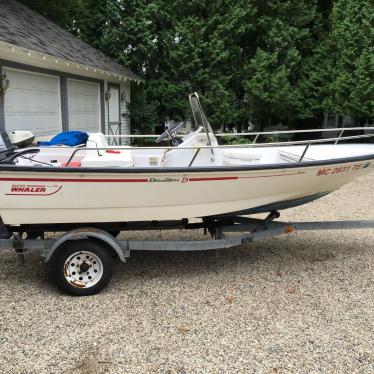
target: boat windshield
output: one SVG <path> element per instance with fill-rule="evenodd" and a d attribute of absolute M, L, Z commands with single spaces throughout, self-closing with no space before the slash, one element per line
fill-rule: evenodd
<path fill-rule="evenodd" d="M 199 127 L 203 127 L 205 131 L 207 138 L 207 145 L 212 146 L 212 142 L 211 140 L 215 138 L 214 132 L 201 106 L 201 104 L 197 93 L 195 92 L 191 94 L 190 93 L 189 98 L 190 104 L 194 119 L 195 124 L 199 129 Z M 214 152 L 212 147 L 211 149 L 212 159 L 214 159 Z"/>

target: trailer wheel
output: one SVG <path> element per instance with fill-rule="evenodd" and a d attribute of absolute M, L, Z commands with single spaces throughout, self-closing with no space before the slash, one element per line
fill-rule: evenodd
<path fill-rule="evenodd" d="M 79 240 L 65 243 L 63 248 L 56 253 L 53 270 L 55 281 L 58 287 L 64 292 L 72 295 L 81 296 L 93 295 L 101 291 L 109 282 L 112 275 L 113 265 L 113 261 L 106 247 L 96 241 L 90 240 Z"/>

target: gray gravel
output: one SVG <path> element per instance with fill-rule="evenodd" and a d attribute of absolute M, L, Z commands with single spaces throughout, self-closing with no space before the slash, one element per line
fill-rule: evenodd
<path fill-rule="evenodd" d="M 0 373 L 85 373 L 161 373 L 176 374 L 201 373 L 374 373 L 373 337 L 374 325 L 373 269 L 374 257 L 373 244 L 374 230 L 353 230 L 349 231 L 312 232 L 300 233 L 287 238 L 279 238 L 220 252 L 218 258 L 215 253 L 134 253 L 128 263 L 116 265 L 114 278 L 109 287 L 99 295 L 86 298 L 74 298 L 63 295 L 50 284 L 40 257 L 35 253 L 27 254 L 25 267 L 18 266 L 15 258 L 9 251 L 1 251 L 0 264 Z M 374 219 L 374 174 L 357 180 L 340 190 L 316 202 L 284 212 L 281 218 L 293 220 L 354 219 Z M 186 239 L 192 234 L 175 231 L 167 235 Z M 130 233 L 134 236 L 159 237 L 159 233 Z"/>

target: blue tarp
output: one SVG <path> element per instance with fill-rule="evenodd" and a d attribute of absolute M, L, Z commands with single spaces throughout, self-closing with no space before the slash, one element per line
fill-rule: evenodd
<path fill-rule="evenodd" d="M 78 131 L 70 131 L 68 132 L 64 132 L 60 133 L 53 137 L 50 141 L 46 141 L 38 142 L 39 147 L 40 146 L 54 146 L 58 145 L 75 146 L 86 143 L 88 138 L 88 134 L 84 132 Z"/>

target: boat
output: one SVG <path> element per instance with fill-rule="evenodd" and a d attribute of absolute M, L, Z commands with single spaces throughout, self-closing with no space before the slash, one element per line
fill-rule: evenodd
<path fill-rule="evenodd" d="M 316 230 L 374 228 L 374 221 L 280 222 L 280 210 L 308 203 L 332 192 L 356 178 L 374 170 L 374 144 L 351 143 L 356 140 L 374 136 L 372 127 L 265 132 L 245 134 L 254 138 L 250 144 L 220 145 L 201 107 L 197 93 L 189 97 L 196 129 L 184 136 L 177 136 L 182 125 L 174 124 L 156 139 L 156 144 L 168 140 L 172 145 L 148 147 L 109 146 L 106 137 L 100 133 L 88 134 L 81 143 L 73 146 L 42 146 L 19 149 L 11 142 L 6 132 L 0 132 L 0 247 L 14 250 L 21 264 L 24 260 L 24 253 L 30 250 L 40 250 L 51 270 L 56 285 L 63 291 L 71 295 L 86 296 L 100 292 L 111 280 L 115 256 L 125 263 L 132 251 L 141 250 L 187 251 L 232 248 L 246 243 L 305 230 Z M 135 230 L 202 229 L 212 237 L 208 240 L 136 240 L 116 238 L 118 231 Z M 329 132 L 333 137 L 318 139 L 258 143 L 260 137 Z M 265 218 L 246 217 L 256 213 L 268 213 Z M 363 132 L 358 135 L 342 136 L 348 131 Z M 45 237 L 44 232 L 59 232 L 60 234 Z"/>
<path fill-rule="evenodd" d="M 156 144 L 169 139 L 171 146 L 137 147 L 109 146 L 106 137 L 100 133 L 89 134 L 86 144 L 74 147 L 33 147 L 19 150 L 12 147 L 6 134 L 2 132 L 0 159 L 0 215 L 3 225 L 12 231 L 29 228 L 33 226 L 46 227 L 50 224 L 82 226 L 92 224 L 168 221 L 243 215 L 278 211 L 310 202 L 331 193 L 352 180 L 374 170 L 374 144 L 350 143 L 356 139 L 372 137 L 374 128 L 327 129 L 338 134 L 330 138 L 270 143 L 257 143 L 260 133 L 251 133 L 256 137 L 252 143 L 236 145 L 220 145 L 201 106 L 198 95 L 194 92 L 189 97 L 196 129 L 181 138 L 177 135 L 182 125 L 176 125 L 168 129 L 156 139 Z M 363 130 L 363 135 L 343 136 L 344 131 Z M 298 130 L 293 132 L 314 132 L 323 130 Z"/>

